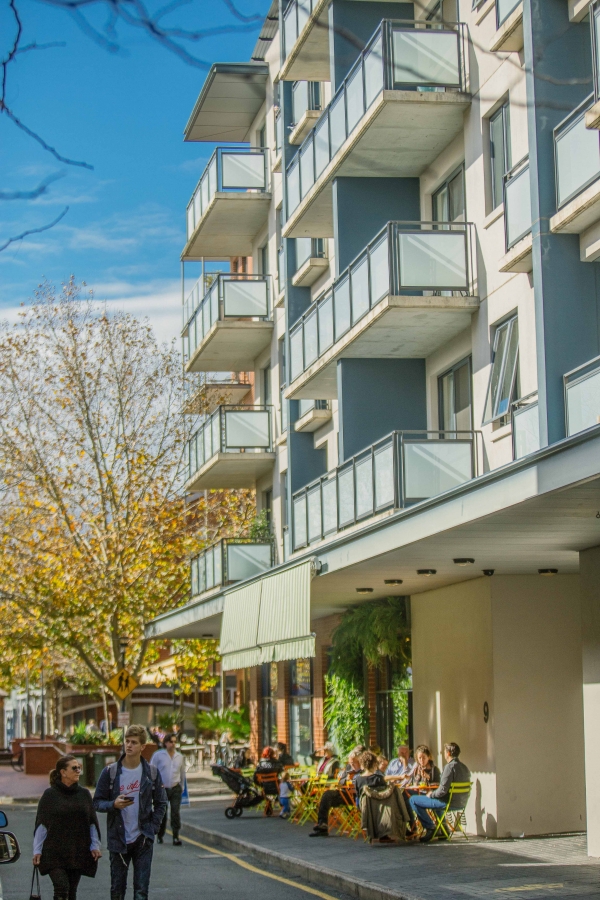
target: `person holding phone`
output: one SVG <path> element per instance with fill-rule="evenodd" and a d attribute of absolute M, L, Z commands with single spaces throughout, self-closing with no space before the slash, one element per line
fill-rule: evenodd
<path fill-rule="evenodd" d="M 160 828 L 167 806 L 167 799 L 160 773 L 156 767 L 148 763 L 141 755 L 146 742 L 146 732 L 142 725 L 130 725 L 125 734 L 125 752 L 117 762 L 105 768 L 100 776 L 93 799 L 93 806 L 98 812 L 107 812 L 108 838 L 108 848 L 110 852 L 111 884 L 111 900 L 124 900 L 130 863 L 133 867 L 134 900 L 147 900 L 149 887 L 154 839 Z"/>

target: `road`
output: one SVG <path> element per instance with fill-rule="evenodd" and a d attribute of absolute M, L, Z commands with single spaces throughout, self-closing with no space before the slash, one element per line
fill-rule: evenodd
<path fill-rule="evenodd" d="M 198 900 L 198 897 L 217 896 L 222 900 L 259 897 L 263 900 L 310 900 L 316 896 L 324 900 L 347 900 L 346 896 L 328 889 L 321 891 L 297 878 L 253 864 L 251 858 L 238 854 L 226 854 L 185 839 L 182 847 L 173 847 L 167 834 L 164 845 L 155 845 L 150 898 L 168 895 L 175 900 Z M 17 863 L 0 867 L 4 900 L 25 900 L 29 895 L 32 868 L 30 862 L 35 809 L 33 805 L 29 807 L 4 807 L 9 822 L 8 829 L 16 834 L 22 850 L 22 857 Z M 82 878 L 77 900 L 109 900 L 110 888 L 108 852 L 100 861 L 98 874 L 95 879 Z M 53 890 L 48 876 L 42 878 L 42 900 L 51 900 Z M 131 875 L 127 897 L 132 898 Z M 105 838 L 105 823 L 101 818 L 101 826 Z"/>

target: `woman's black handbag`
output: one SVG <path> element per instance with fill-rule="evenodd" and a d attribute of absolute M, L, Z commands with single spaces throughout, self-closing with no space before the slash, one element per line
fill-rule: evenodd
<path fill-rule="evenodd" d="M 31 888 L 30 895 L 30 900 L 41 900 L 41 892 L 39 870 L 37 866 L 34 866 L 33 868 Z"/>

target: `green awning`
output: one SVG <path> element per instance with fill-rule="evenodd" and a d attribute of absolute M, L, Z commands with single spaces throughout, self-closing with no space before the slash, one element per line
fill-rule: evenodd
<path fill-rule="evenodd" d="M 308 560 L 279 573 L 268 575 L 250 585 L 226 594 L 221 635 L 222 666 L 224 671 L 256 666 L 268 662 L 311 657 L 315 656 L 315 638 L 310 629 L 310 586 L 312 578 L 312 561 Z"/>

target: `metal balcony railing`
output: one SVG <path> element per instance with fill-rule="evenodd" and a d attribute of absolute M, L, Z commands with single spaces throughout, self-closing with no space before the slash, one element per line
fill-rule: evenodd
<path fill-rule="evenodd" d="M 597 130 L 585 128 L 585 112 L 594 104 L 594 95 L 592 94 L 563 120 L 554 130 L 556 198 L 557 210 L 580 193 L 590 184 L 600 177 L 600 135 Z"/>
<path fill-rule="evenodd" d="M 590 4 L 589 11 L 591 34 L 591 38 L 593 65 L 594 89 L 594 96 L 597 102 L 600 97 L 600 0 L 595 0 Z"/>
<path fill-rule="evenodd" d="M 330 403 L 328 400 L 320 399 L 301 399 L 298 403 L 298 418 L 301 418 L 314 409 L 321 410 L 326 410 L 330 408 Z"/>
<path fill-rule="evenodd" d="M 325 259 L 327 255 L 327 243 L 325 239 L 321 238 L 295 238 L 296 252 L 296 272 L 306 263 L 308 259 L 315 258 Z"/>
<path fill-rule="evenodd" d="M 271 408 L 266 406 L 221 406 L 201 424 L 188 441 L 188 473 L 190 478 L 217 453 L 238 452 L 270 452 L 272 447 Z"/>
<path fill-rule="evenodd" d="M 345 334 L 382 299 L 389 295 L 419 295 L 451 293 L 471 294 L 474 286 L 473 226 L 469 223 L 390 222 L 375 238 L 324 294 L 317 298 L 290 331 L 290 361 L 291 381 L 298 377 Z"/>
<path fill-rule="evenodd" d="M 222 371 L 224 372 L 197 373 L 187 374 L 184 379 L 184 392 L 187 400 L 193 397 L 204 387 L 219 387 L 223 388 L 223 393 L 227 393 L 227 388 L 233 386 L 241 384 L 247 385 L 249 390 L 251 386 L 249 372 L 238 372 Z"/>
<path fill-rule="evenodd" d="M 538 393 L 534 392 L 514 402 L 511 407 L 513 451 L 513 459 L 517 460 L 540 449 L 539 424 Z"/>
<path fill-rule="evenodd" d="M 182 304 L 182 335 L 184 338 L 187 334 L 187 327 L 190 319 L 201 302 L 209 291 L 219 274 L 229 274 L 230 268 L 224 271 L 219 270 L 202 275 L 198 278 L 193 287 L 184 300 Z"/>
<path fill-rule="evenodd" d="M 314 0 L 291 0 L 285 9 L 283 15 L 283 58 L 286 59 L 299 36 L 303 30 L 313 9 Z"/>
<path fill-rule="evenodd" d="M 292 496 L 293 547 L 295 551 L 386 511 L 407 507 L 448 491 L 477 476 L 476 432 L 470 431 L 395 431 L 296 493 Z"/>
<path fill-rule="evenodd" d="M 465 27 L 462 23 L 453 24 L 436 22 L 383 20 L 309 135 L 303 142 L 297 154 L 287 169 L 287 214 L 291 215 L 378 96 L 384 90 L 465 90 Z"/>
<path fill-rule="evenodd" d="M 564 375 L 565 408 L 566 422 L 566 432 L 569 436 L 600 424 L 600 356 L 569 372 Z"/>
<path fill-rule="evenodd" d="M 249 191 L 266 193 L 269 189 L 268 150 L 264 148 L 235 148 L 219 147 L 213 153 L 198 183 L 187 208 L 187 239 L 189 240 L 216 192 L 244 192 Z"/>
<path fill-rule="evenodd" d="M 218 275 L 203 298 L 198 303 L 193 291 L 188 299 L 189 307 L 194 310 L 183 331 L 183 335 L 187 340 L 187 356 L 191 359 L 195 351 L 215 323 L 231 319 L 265 320 L 271 317 L 270 290 L 270 275 L 247 275 L 227 274 Z"/>
<path fill-rule="evenodd" d="M 209 590 L 253 577 L 271 568 L 274 563 L 273 542 L 256 542 L 249 539 L 222 539 L 190 560 L 191 582 L 191 597 Z"/>
<path fill-rule="evenodd" d="M 322 107 L 322 94 L 320 82 L 297 81 L 292 85 L 292 115 L 294 126 L 298 124 L 307 110 L 319 111 Z"/>
<path fill-rule="evenodd" d="M 505 246 L 507 251 L 530 232 L 532 227 L 529 160 L 527 156 L 510 170 L 504 177 L 503 185 L 504 197 Z"/>

